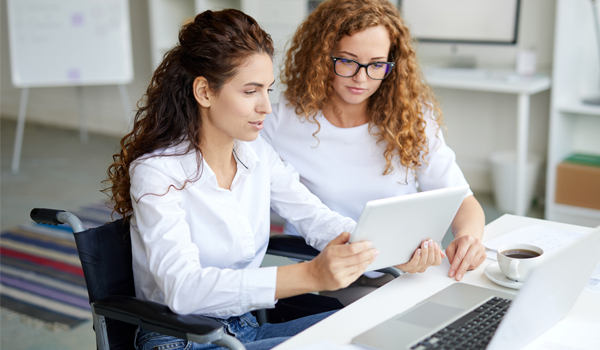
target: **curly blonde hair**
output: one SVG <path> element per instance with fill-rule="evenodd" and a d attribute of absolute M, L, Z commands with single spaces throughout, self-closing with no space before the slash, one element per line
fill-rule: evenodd
<path fill-rule="evenodd" d="M 328 106 L 334 93 L 332 83 L 334 75 L 331 54 L 340 39 L 371 27 L 384 26 L 389 32 L 391 44 L 388 60 L 396 63 L 388 77 L 384 79 L 376 92 L 369 98 L 368 105 L 370 132 L 387 145 L 384 154 L 386 165 L 382 174 L 390 174 L 394 168 L 392 160 L 395 155 L 399 155 L 400 165 L 413 170 L 422 165 L 422 159 L 429 153 L 425 131 L 424 104 L 433 109 L 439 127 L 444 123 L 442 113 L 430 87 L 425 83 L 413 48 L 411 36 L 398 11 L 388 0 L 328 0 L 319 5 L 298 28 L 286 53 L 286 60 L 281 75 L 281 82 L 287 86 L 284 95 L 300 118 L 317 124 L 320 131 L 320 125 L 316 118 L 317 113 Z M 376 134 L 373 130 L 375 126 L 380 130 Z"/>

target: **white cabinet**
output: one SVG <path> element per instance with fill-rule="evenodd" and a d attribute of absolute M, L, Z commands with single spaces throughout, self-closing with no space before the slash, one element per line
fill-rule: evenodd
<path fill-rule="evenodd" d="M 153 70 L 162 61 L 163 55 L 177 43 L 178 34 L 180 29 L 183 24 L 193 19 L 196 14 L 208 9 L 214 10 L 218 10 L 226 8 L 234 8 L 242 11 L 247 2 L 250 6 L 254 1 L 252 0 L 149 0 L 149 7 L 150 37 L 151 45 Z"/>
<path fill-rule="evenodd" d="M 149 7 L 150 39 L 152 70 L 156 68 L 162 60 L 164 54 L 174 46 L 177 41 L 178 34 L 182 24 L 194 16 L 195 10 L 194 0 L 149 0 Z"/>
<path fill-rule="evenodd" d="M 600 226 L 600 210 L 564 205 L 555 203 L 557 165 L 572 153 L 579 152 L 600 155 L 600 106 L 582 104 L 583 99 L 595 95 L 600 96 L 600 62 L 598 41 L 595 35 L 592 13 L 591 0 L 558 0 L 556 14 L 553 81 L 548 152 L 546 200 L 546 219 L 588 226 Z"/>
<path fill-rule="evenodd" d="M 275 45 L 276 54 L 274 59 L 275 75 L 278 80 L 278 71 L 284 57 L 286 45 L 298 26 L 308 13 L 310 5 L 314 6 L 315 1 L 301 0 L 150 0 L 149 5 L 151 50 L 153 69 L 162 61 L 163 55 L 175 45 L 181 25 L 193 19 L 196 14 L 208 10 L 220 10 L 226 8 L 234 8 L 242 11 L 254 17 L 264 30 L 271 35 Z M 282 87 L 275 83 L 274 91 L 271 95 L 271 102 L 277 102 Z"/>

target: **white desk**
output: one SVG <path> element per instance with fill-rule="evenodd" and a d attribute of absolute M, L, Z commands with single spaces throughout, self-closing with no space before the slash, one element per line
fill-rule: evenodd
<path fill-rule="evenodd" d="M 449 265 L 446 258 L 441 266 L 428 269 L 426 273 L 411 275 L 407 274 L 398 278 L 334 314 L 316 325 L 304 331 L 275 348 L 277 350 L 291 349 L 328 340 L 339 345 L 350 344 L 353 337 L 406 310 L 451 284 L 456 282 L 447 276 Z M 538 224 L 561 229 L 582 232 L 590 232 L 591 228 L 511 215 L 505 215 L 486 226 L 485 231 L 484 241 L 500 236 L 521 227 L 533 224 Z M 598 323 L 600 330 L 600 296 L 585 290 L 567 316 L 578 321 Z M 467 273 L 461 282 L 495 289 L 514 294 L 515 290 L 500 286 L 490 281 L 484 274 L 484 267 L 493 262 L 488 259 L 477 269 Z"/>
<path fill-rule="evenodd" d="M 530 96 L 549 89 L 551 85 L 551 78 L 546 75 L 536 75 L 532 77 L 520 77 L 512 73 L 504 71 L 485 70 L 437 69 L 424 69 L 425 77 L 430 86 L 434 87 L 478 91 L 515 94 L 518 96 L 517 133 L 517 155 L 515 199 L 515 215 L 525 216 L 528 205 L 526 201 L 526 172 L 529 126 L 530 104 Z"/>

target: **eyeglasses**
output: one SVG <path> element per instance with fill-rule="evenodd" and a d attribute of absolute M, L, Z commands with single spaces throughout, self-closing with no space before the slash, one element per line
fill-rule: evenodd
<path fill-rule="evenodd" d="M 354 60 L 331 56 L 334 64 L 334 71 L 336 75 L 343 77 L 352 77 L 356 75 L 360 69 L 364 67 L 368 76 L 372 79 L 377 80 L 384 80 L 390 73 L 395 64 L 392 62 L 372 62 L 368 64 L 362 64 Z"/>

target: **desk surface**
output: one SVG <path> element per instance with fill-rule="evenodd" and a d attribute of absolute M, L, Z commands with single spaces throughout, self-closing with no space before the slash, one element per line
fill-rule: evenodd
<path fill-rule="evenodd" d="M 406 310 L 442 289 L 454 283 L 466 283 L 500 290 L 506 292 L 516 294 L 515 290 L 500 286 L 490 281 L 484 274 L 484 267 L 493 262 L 488 259 L 477 269 L 467 273 L 461 282 L 456 282 L 447 276 L 449 265 L 446 258 L 441 265 L 428 269 L 426 273 L 420 274 L 405 274 L 341 310 L 314 326 L 297 335 L 275 348 L 276 350 L 291 349 L 327 340 L 340 345 L 349 344 L 353 337 Z M 511 215 L 505 215 L 486 226 L 485 231 L 484 242 L 524 226 L 535 224 L 573 231 L 582 232 L 590 232 L 591 228 Z M 568 315 L 572 319 L 587 322 L 600 323 L 600 296 L 590 292 L 584 291 Z"/>
<path fill-rule="evenodd" d="M 433 87 L 437 87 L 468 90 L 531 95 L 544 91 L 550 88 L 551 84 L 551 80 L 549 76 L 545 74 L 539 74 L 529 77 L 520 76 L 513 72 L 508 71 L 479 69 L 475 70 L 443 68 L 424 68 L 424 73 L 426 81 Z"/>

